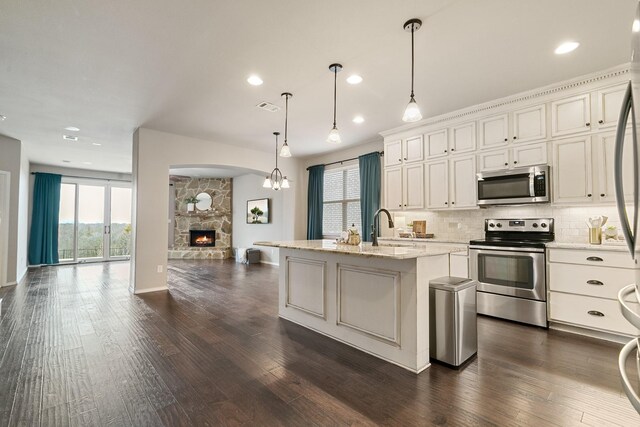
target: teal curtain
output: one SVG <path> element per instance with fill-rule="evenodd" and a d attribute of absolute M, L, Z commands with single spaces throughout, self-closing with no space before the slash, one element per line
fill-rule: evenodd
<path fill-rule="evenodd" d="M 372 241 L 371 234 L 374 214 L 380 208 L 381 180 L 380 152 L 374 152 L 359 156 L 360 194 L 362 233 L 362 237 L 363 241 Z"/>
<path fill-rule="evenodd" d="M 308 199 L 307 239 L 310 240 L 322 239 L 323 209 L 324 172 L 324 165 L 317 165 L 309 168 Z"/>
<path fill-rule="evenodd" d="M 58 251 L 58 228 L 60 201 L 61 179 L 61 175 L 44 173 L 36 173 L 34 187 L 33 200 L 32 217 L 28 256 L 30 265 L 56 264 L 59 262 Z"/>

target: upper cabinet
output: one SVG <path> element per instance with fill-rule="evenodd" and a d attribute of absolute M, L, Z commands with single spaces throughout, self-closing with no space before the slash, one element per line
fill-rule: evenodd
<path fill-rule="evenodd" d="M 517 110 L 512 113 L 513 133 L 512 140 L 516 143 L 532 142 L 534 141 L 546 139 L 546 109 L 544 104 L 523 109 Z"/>
<path fill-rule="evenodd" d="M 479 130 L 480 148 L 483 149 L 492 148 L 505 145 L 508 143 L 509 128 L 509 123 L 508 114 L 502 114 L 504 115 L 494 116 L 479 120 Z"/>
<path fill-rule="evenodd" d="M 615 201 L 614 170 L 615 142 L 616 136 L 615 131 L 597 135 L 596 144 L 596 148 L 595 167 L 598 172 L 598 199 L 602 202 Z M 633 144 L 631 133 L 627 131 L 625 138 L 623 149 L 622 162 L 623 190 L 627 201 L 632 200 L 634 191 Z"/>
<path fill-rule="evenodd" d="M 591 117 L 590 94 L 586 94 L 580 95 L 551 102 L 552 117 L 551 136 L 558 137 L 588 131 L 591 129 Z"/>
<path fill-rule="evenodd" d="M 470 122 L 451 127 L 451 138 L 449 146 L 449 152 L 452 154 L 470 152 L 475 151 L 476 147 L 476 122 Z"/>
<path fill-rule="evenodd" d="M 432 162 L 426 164 L 427 196 L 427 201 L 426 205 L 427 209 L 469 209 L 477 206 L 475 181 L 476 177 L 476 168 L 475 167 L 476 159 L 474 154 L 469 156 L 458 156 L 448 159 L 444 159 Z"/>
<path fill-rule="evenodd" d="M 406 163 L 419 162 L 424 161 L 424 145 L 422 135 L 402 140 L 396 140 L 385 142 L 384 147 L 385 152 L 384 159 L 384 163 L 385 167 L 389 167 L 398 166 Z"/>
<path fill-rule="evenodd" d="M 598 125 L 599 129 L 611 128 L 616 126 L 621 110 L 622 102 L 627 84 L 621 84 L 601 89 L 597 91 L 598 117 Z"/>
<path fill-rule="evenodd" d="M 425 141 L 427 152 L 427 157 L 430 158 L 442 157 L 447 155 L 449 151 L 448 142 L 448 133 L 447 129 L 442 129 L 425 134 Z"/>
<path fill-rule="evenodd" d="M 584 136 L 579 138 L 567 139 L 553 142 L 553 165 L 552 170 L 553 178 L 552 182 L 554 188 L 553 197 L 555 203 L 591 203 L 593 200 L 593 181 L 591 151 L 591 136 Z"/>

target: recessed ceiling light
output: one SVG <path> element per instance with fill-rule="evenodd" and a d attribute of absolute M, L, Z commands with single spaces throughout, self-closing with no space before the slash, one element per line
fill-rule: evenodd
<path fill-rule="evenodd" d="M 348 82 L 348 83 L 353 85 L 361 83 L 363 80 L 363 78 L 361 76 L 354 74 L 350 76 L 345 80 Z"/>
<path fill-rule="evenodd" d="M 65 140 L 72 141 L 78 141 L 78 137 L 76 136 L 67 135 L 63 135 L 63 139 Z"/>
<path fill-rule="evenodd" d="M 6 120 L 6 116 L 2 115 L 0 115 L 0 121 L 2 121 Z"/>
<path fill-rule="evenodd" d="M 256 75 L 252 75 L 248 77 L 247 82 L 252 85 L 254 86 L 258 86 L 263 84 L 263 80 L 258 76 Z"/>
<path fill-rule="evenodd" d="M 94 142 L 93 144 L 92 142 L 92 145 L 96 146 L 100 146 L 103 144 Z"/>
<path fill-rule="evenodd" d="M 635 19 L 633 22 L 632 27 L 632 31 L 635 32 L 639 32 L 640 30 L 640 21 L 639 19 Z"/>
<path fill-rule="evenodd" d="M 579 48 L 580 43 L 574 41 L 571 41 L 560 44 L 555 50 L 554 53 L 559 55 L 561 54 L 565 54 L 571 52 L 577 48 L 578 46 Z"/>
<path fill-rule="evenodd" d="M 361 116 L 355 116 L 352 121 L 355 123 L 360 124 L 364 122 L 366 120 Z"/>
<path fill-rule="evenodd" d="M 73 132 L 77 132 L 81 130 L 80 129 L 76 127 L 72 126 L 68 126 L 70 127 L 66 127 L 65 130 Z"/>
<path fill-rule="evenodd" d="M 91 162 L 83 162 L 84 165 L 90 165 L 93 163 Z"/>

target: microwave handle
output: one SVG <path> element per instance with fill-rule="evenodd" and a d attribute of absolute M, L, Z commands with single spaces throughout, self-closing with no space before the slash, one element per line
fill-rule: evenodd
<path fill-rule="evenodd" d="M 535 196 L 536 198 L 535 192 L 535 188 L 534 184 L 535 178 L 535 173 L 531 173 L 529 176 L 529 185 L 530 197 L 534 198 Z"/>

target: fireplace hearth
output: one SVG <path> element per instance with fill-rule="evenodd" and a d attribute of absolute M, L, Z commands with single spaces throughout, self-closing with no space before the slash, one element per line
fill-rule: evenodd
<path fill-rule="evenodd" d="M 216 235 L 215 230 L 190 230 L 189 233 L 190 234 L 189 245 L 192 247 L 215 247 L 215 239 Z"/>

